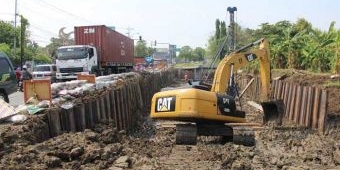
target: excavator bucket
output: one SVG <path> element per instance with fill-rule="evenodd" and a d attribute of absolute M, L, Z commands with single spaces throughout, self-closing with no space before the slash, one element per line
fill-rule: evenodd
<path fill-rule="evenodd" d="M 276 101 L 271 101 L 263 102 L 261 103 L 263 110 L 264 114 L 263 119 L 263 123 L 266 124 L 271 123 L 275 123 L 279 125 L 283 124 L 282 123 L 283 116 L 284 110 L 284 104 L 282 100 L 274 100 Z"/>

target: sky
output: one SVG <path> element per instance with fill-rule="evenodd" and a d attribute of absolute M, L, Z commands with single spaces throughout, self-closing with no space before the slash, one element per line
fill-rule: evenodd
<path fill-rule="evenodd" d="M 99 25 L 114 26 L 118 32 L 128 35 L 134 39 L 138 39 L 140 35 L 149 45 L 156 40 L 159 45 L 175 44 L 178 48 L 189 44 L 192 48 L 199 47 L 206 47 L 210 36 L 214 34 L 215 24 L 216 19 L 224 20 L 229 25 L 229 15 L 227 11 L 227 7 L 237 7 L 237 11 L 235 17 L 236 22 L 243 27 L 257 29 L 261 23 L 267 22 L 273 24 L 282 20 L 287 20 L 293 22 L 300 18 L 304 18 L 311 22 L 313 26 L 322 30 L 327 30 L 332 20 L 336 22 L 336 28 L 340 28 L 340 0 L 227 0 L 118 0 L 17 0 L 17 13 L 27 18 L 30 24 L 31 39 L 36 42 L 41 46 L 49 44 L 51 37 L 57 37 L 60 28 L 66 27 L 65 32 L 67 33 L 73 31 L 74 26 Z M 0 0 L 0 20 L 10 21 L 14 21 L 15 5 L 15 0 Z M 17 25 L 21 24 L 18 16 L 17 21 Z"/>

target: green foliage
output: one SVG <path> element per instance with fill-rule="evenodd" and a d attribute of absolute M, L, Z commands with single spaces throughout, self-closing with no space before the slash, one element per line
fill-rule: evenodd
<path fill-rule="evenodd" d="M 10 48 L 13 48 L 14 44 L 14 40 L 15 30 L 13 25 L 9 22 L 1 21 L 0 19 L 0 43 L 4 43 L 10 46 Z M 16 43 L 17 47 L 19 46 L 19 42 L 20 28 L 17 28 L 16 31 Z"/>
<path fill-rule="evenodd" d="M 206 50 L 200 47 L 195 47 L 197 48 L 193 49 L 189 46 L 183 46 L 181 49 L 180 54 L 179 52 L 178 58 L 184 60 L 184 62 L 199 61 L 204 61 L 206 54 Z"/>
<path fill-rule="evenodd" d="M 0 51 L 6 53 L 9 57 L 11 53 L 11 51 L 10 46 L 8 44 L 2 43 L 0 45 Z"/>
<path fill-rule="evenodd" d="M 143 57 L 152 55 L 152 54 L 154 51 L 154 49 L 150 47 L 147 47 L 147 45 L 146 41 L 142 40 L 139 40 L 136 45 L 135 48 L 135 56 L 138 57 Z"/>
<path fill-rule="evenodd" d="M 204 49 L 200 47 L 196 47 L 193 51 L 192 54 L 193 56 L 192 57 L 194 61 L 203 61 L 205 56 L 205 51 Z"/>
<path fill-rule="evenodd" d="M 215 37 L 216 39 L 220 39 L 221 35 L 220 26 L 221 23 L 220 23 L 219 19 L 216 19 L 215 24 L 215 29 L 216 29 L 215 33 Z"/>
<path fill-rule="evenodd" d="M 340 72 L 340 30 L 335 28 L 335 22 L 330 23 L 329 30 L 324 31 L 314 28 L 310 22 L 303 18 L 300 18 L 294 23 L 284 20 L 273 24 L 267 23 L 262 23 L 258 29 L 243 28 L 236 24 L 235 28 L 236 40 L 237 49 L 238 48 L 255 41 L 261 38 L 265 38 L 269 40 L 270 44 L 271 60 L 271 64 L 273 68 L 282 68 L 280 69 L 288 68 L 310 70 L 316 72 Z M 221 33 L 222 28 L 217 26 L 217 22 L 215 22 L 215 27 L 216 31 L 214 36 L 210 36 L 208 41 L 207 54 L 209 57 L 213 57 L 219 48 L 219 46 L 222 42 L 223 36 Z M 252 68 L 258 68 L 258 62 L 253 62 L 247 67 Z M 223 26 L 222 22 L 218 25 Z M 221 35 L 218 37 L 215 35 Z"/>
<path fill-rule="evenodd" d="M 180 59 L 184 59 L 185 62 L 189 62 L 193 57 L 192 53 L 193 51 L 191 47 L 189 46 L 183 46 L 181 49 L 181 50 L 178 56 Z"/>

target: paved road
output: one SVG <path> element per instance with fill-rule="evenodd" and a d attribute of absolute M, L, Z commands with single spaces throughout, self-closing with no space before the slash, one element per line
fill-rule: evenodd
<path fill-rule="evenodd" d="M 9 99 L 10 103 L 12 106 L 16 106 L 24 104 L 24 93 L 19 91 L 18 91 L 14 93 L 10 95 L 9 94 Z"/>

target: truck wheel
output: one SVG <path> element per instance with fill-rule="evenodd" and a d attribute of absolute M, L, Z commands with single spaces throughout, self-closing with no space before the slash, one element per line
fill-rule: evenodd
<path fill-rule="evenodd" d="M 4 100 L 5 102 L 9 103 L 9 99 L 7 94 L 5 92 L 1 91 L 0 92 L 0 99 Z"/>

